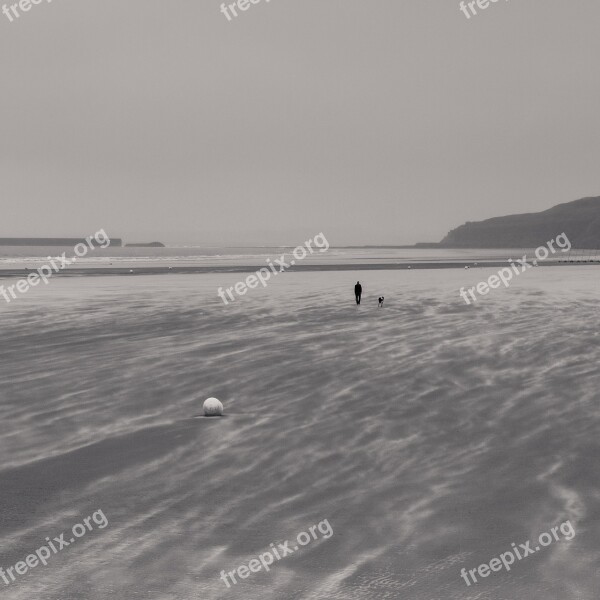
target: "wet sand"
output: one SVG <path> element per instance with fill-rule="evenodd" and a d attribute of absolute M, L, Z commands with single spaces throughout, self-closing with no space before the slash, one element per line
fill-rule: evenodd
<path fill-rule="evenodd" d="M 5 600 L 66 600 L 227 598 L 281 600 L 480 599 L 595 600 L 600 536 L 597 524 L 600 490 L 597 393 L 600 352 L 597 272 L 582 265 L 567 269 L 534 269 L 467 307 L 456 290 L 489 277 L 493 269 L 285 273 L 225 307 L 216 295 L 216 287 L 235 284 L 236 275 L 59 278 L 2 307 L 0 361 L 0 452 L 1 566 L 10 566 L 93 511 L 102 508 L 110 523 L 2 590 Z M 506 572 L 500 572 L 467 589 L 459 570 L 476 566 L 570 518 L 578 535 L 570 542 L 557 542 Z M 228 590 L 219 578 L 220 570 L 231 570 L 325 518 L 335 532 Z M 227 419 L 196 419 L 209 395 L 224 401 Z M 351 290 L 357 278 L 364 285 L 363 303 L 357 308 Z M 376 308 L 379 294 L 386 295 L 385 308 Z"/>

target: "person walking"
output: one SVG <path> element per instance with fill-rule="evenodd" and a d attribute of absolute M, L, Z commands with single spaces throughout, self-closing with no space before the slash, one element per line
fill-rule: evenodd
<path fill-rule="evenodd" d="M 361 300 L 362 288 L 362 287 L 359 281 L 357 281 L 357 282 L 354 289 L 356 300 L 357 305 L 360 305 Z"/>

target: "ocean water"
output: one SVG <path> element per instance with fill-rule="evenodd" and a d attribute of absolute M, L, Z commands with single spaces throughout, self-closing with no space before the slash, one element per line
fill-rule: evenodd
<path fill-rule="evenodd" d="M 58 278 L 0 309 L 0 449 L 3 461 L 0 473 L 0 566 L 6 569 L 99 508 L 110 522 L 106 529 L 93 531 L 8 586 L 0 580 L 3 600 L 207 599 L 448 600 L 597 600 L 598 594 L 600 466 L 598 267 L 534 268 L 469 307 L 458 297 L 458 289 L 488 278 L 490 269 L 286 273 L 226 306 L 216 297 L 216 287 L 234 285 L 236 274 Z M 569 519 L 577 533 L 572 541 L 562 540 L 467 588 L 459 569 L 471 569 Z M 220 570 L 229 571 L 327 518 L 334 535 L 314 542 L 228 589 L 219 578 Z M 198 418 L 204 398 L 221 398 L 227 414 L 223 419 Z M 364 287 L 363 303 L 357 308 L 351 291 L 358 278 Z M 384 294 L 385 307 L 378 310 L 376 297 Z"/>
<path fill-rule="evenodd" d="M 294 247 L 189 247 L 139 248 L 111 247 L 103 249 L 98 247 L 83 257 L 77 259 L 79 268 L 124 267 L 128 268 L 181 266 L 186 267 L 208 267 L 265 266 L 267 259 L 279 258 L 283 253 L 289 260 Z M 331 247 L 326 251 L 326 244 L 322 243 L 323 248 L 315 248 L 315 252 L 302 260 L 302 264 L 317 266 L 321 264 L 337 265 L 400 264 L 438 263 L 462 261 L 469 265 L 476 261 L 483 263 L 490 261 L 506 261 L 510 258 L 517 260 L 524 255 L 533 256 L 534 249 L 424 249 L 383 247 L 355 248 Z M 67 259 L 74 256 L 73 248 L 63 247 L 0 247 L 0 270 L 20 268 L 35 268 L 48 263 L 48 258 L 59 256 L 65 251 Z M 564 259 L 579 260 L 600 260 L 600 250 L 573 250 L 548 256 L 548 262 Z"/>

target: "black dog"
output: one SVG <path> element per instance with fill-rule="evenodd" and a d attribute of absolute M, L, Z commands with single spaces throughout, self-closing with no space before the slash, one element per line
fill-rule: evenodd
<path fill-rule="evenodd" d="M 384 297 L 382 296 L 378 298 L 379 304 L 380 309 L 382 306 L 383 308 Z"/>

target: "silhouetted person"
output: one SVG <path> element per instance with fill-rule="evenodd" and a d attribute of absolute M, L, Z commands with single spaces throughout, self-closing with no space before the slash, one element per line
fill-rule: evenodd
<path fill-rule="evenodd" d="M 356 298 L 356 302 L 358 306 L 359 305 L 361 300 L 362 288 L 362 287 L 358 281 L 357 282 L 354 289 Z"/>

